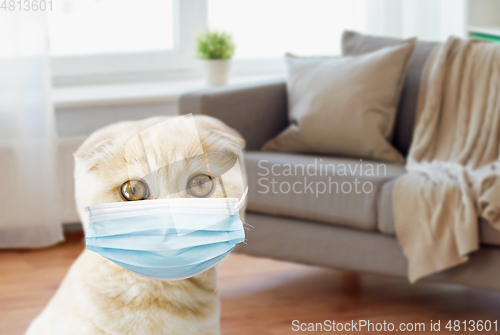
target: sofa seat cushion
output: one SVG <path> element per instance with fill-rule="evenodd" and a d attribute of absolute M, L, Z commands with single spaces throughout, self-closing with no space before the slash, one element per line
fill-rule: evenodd
<path fill-rule="evenodd" d="M 245 165 L 247 170 L 249 191 L 247 207 L 248 211 L 273 215 L 290 217 L 346 226 L 366 230 L 377 230 L 377 197 L 383 184 L 399 176 L 405 172 L 403 165 L 352 159 L 281 153 L 261 152 L 247 152 L 245 156 Z"/>
<path fill-rule="evenodd" d="M 392 199 L 393 191 L 396 181 L 395 179 L 382 186 L 380 194 L 378 198 L 378 228 L 380 232 L 389 235 L 396 235 L 394 218 L 393 213 L 393 204 Z M 481 244 L 500 246 L 500 232 L 494 228 L 487 222 L 481 219 L 480 220 L 479 224 L 480 236 L 480 240 Z"/>

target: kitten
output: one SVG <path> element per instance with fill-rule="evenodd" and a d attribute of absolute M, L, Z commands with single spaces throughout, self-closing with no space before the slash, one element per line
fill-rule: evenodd
<path fill-rule="evenodd" d="M 169 282 L 145 278 L 120 267 L 95 253 L 85 250 L 73 264 L 55 295 L 43 311 L 32 323 L 26 335 L 69 335 L 126 334 L 156 335 L 219 334 L 220 301 L 217 290 L 218 278 L 216 267 L 189 279 Z M 235 167 L 224 174 L 223 185 L 228 197 L 241 198 L 246 186 L 246 179 L 242 157 L 244 142 L 238 134 L 221 122 L 208 116 L 184 116 L 175 118 L 175 122 L 163 122 L 171 119 L 160 117 L 134 122 L 123 122 L 106 127 L 92 134 L 75 153 L 75 183 L 76 197 L 84 206 L 125 201 L 120 187 L 135 173 L 140 178 L 148 173 L 140 152 L 128 151 L 127 155 L 136 155 L 135 159 L 125 159 L 127 141 L 139 131 L 150 130 L 142 139 L 146 147 L 154 149 L 148 156 L 151 164 L 164 166 L 181 160 L 200 150 L 201 142 L 203 152 L 228 151 L 238 155 L 239 161 Z M 190 177 L 203 172 L 196 170 L 202 167 L 173 164 L 167 175 L 160 168 L 159 194 L 177 197 L 190 197 L 185 186 Z M 223 190 L 215 179 L 213 189 L 208 197 L 223 197 Z M 86 231 L 88 227 L 88 218 L 83 208 L 79 208 L 79 215 Z M 193 118 L 196 125 L 197 134 L 192 133 Z M 184 190 L 178 191 L 178 184 L 184 185 Z M 239 216 L 244 221 L 242 208 Z M 161 123 L 167 125 L 160 127 L 153 127 Z"/>

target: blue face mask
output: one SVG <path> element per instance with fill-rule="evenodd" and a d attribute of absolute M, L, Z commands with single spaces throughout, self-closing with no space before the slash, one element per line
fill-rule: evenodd
<path fill-rule="evenodd" d="M 169 281 L 189 278 L 208 270 L 219 262 L 231 252 L 237 243 L 243 242 L 245 238 L 242 222 L 239 217 L 239 207 L 243 201 L 235 198 L 209 198 L 205 199 L 185 198 L 177 198 L 115 203 L 95 205 L 86 207 L 89 218 L 89 226 L 86 237 L 87 249 L 97 253 L 118 265 L 137 274 L 150 278 Z"/>

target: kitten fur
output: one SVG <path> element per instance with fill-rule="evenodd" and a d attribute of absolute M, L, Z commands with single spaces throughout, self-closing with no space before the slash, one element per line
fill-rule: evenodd
<path fill-rule="evenodd" d="M 218 276 L 216 267 L 194 277 L 178 281 L 162 281 L 145 278 L 118 266 L 99 255 L 85 249 L 71 267 L 55 295 L 39 316 L 32 323 L 25 335 L 90 335 L 109 334 L 118 335 L 127 334 L 156 335 L 219 334 L 220 299 L 218 293 Z M 90 136 L 75 153 L 75 196 L 84 206 L 124 201 L 120 195 L 119 188 L 134 173 L 138 178 L 147 174 L 147 168 L 139 150 L 132 152 L 136 159 L 124 159 L 124 149 L 129 139 L 137 133 L 170 119 L 166 117 L 156 117 L 140 121 L 117 123 L 99 130 Z M 246 186 L 246 181 L 242 153 L 244 143 L 239 134 L 220 121 L 207 116 L 182 116 L 143 136 L 144 146 L 155 149 L 148 159 L 157 166 L 163 166 L 183 159 L 200 150 L 200 140 L 203 152 L 230 151 L 239 157 L 239 168 L 229 170 L 224 176 L 223 183 L 228 197 L 241 198 Z M 169 189 L 180 183 L 185 185 L 191 176 L 196 174 L 199 167 L 176 164 L 174 170 L 160 171 L 157 183 L 162 196 L 168 194 L 172 197 L 190 197 L 185 190 L 172 195 Z M 85 230 L 89 227 L 87 215 L 79 205 L 79 215 Z M 209 197 L 224 197 L 219 184 L 215 181 L 214 190 Z M 195 122 L 199 139 L 188 128 L 192 129 L 193 118 Z M 239 217 L 244 221 L 242 207 Z"/>

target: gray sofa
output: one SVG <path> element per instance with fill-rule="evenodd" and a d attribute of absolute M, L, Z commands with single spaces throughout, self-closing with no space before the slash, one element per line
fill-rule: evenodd
<path fill-rule="evenodd" d="M 396 179 L 406 171 L 403 165 L 387 164 L 385 174 L 376 176 L 367 176 L 354 172 L 344 176 L 336 175 L 332 179 L 339 184 L 347 181 L 352 183 L 355 178 L 362 183 L 368 181 L 373 185 L 373 193 L 357 193 L 329 192 L 317 195 L 310 192 L 265 192 L 271 178 L 275 179 L 279 185 L 304 180 L 304 175 L 282 176 L 283 164 L 311 166 L 306 178 L 314 183 L 324 181 L 328 178 L 312 171 L 320 158 L 323 164 L 344 164 L 353 166 L 360 163 L 359 159 L 300 154 L 265 152 L 259 151 L 263 144 L 288 126 L 286 82 L 278 81 L 207 89 L 183 95 L 180 100 L 180 113 L 204 114 L 218 118 L 241 133 L 247 142 L 245 160 L 249 190 L 246 219 L 254 228 L 247 232 L 248 243 L 237 246 L 237 251 L 251 255 L 354 271 L 402 277 L 407 276 L 407 262 L 396 239 L 392 209 L 392 191 Z M 484 222 L 480 222 L 481 249 L 470 256 L 470 260 L 465 264 L 429 277 L 425 280 L 460 284 L 489 289 L 500 290 L 500 233 Z M 421 75 L 426 59 L 437 43 L 419 42 L 410 61 L 400 101 L 393 133 L 392 144 L 406 156 L 410 147 Z M 348 55 L 362 54 L 394 43 L 394 39 L 359 35 L 355 38 L 343 41 L 343 54 Z M 275 163 L 274 175 L 262 176 Z M 377 163 L 363 160 L 363 165 Z"/>

